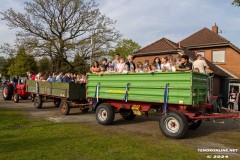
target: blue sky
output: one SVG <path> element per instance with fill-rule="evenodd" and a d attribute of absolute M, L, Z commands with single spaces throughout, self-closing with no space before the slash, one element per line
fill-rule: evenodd
<path fill-rule="evenodd" d="M 221 35 L 229 40 L 238 47 L 240 47 L 240 7 L 236 7 L 231 4 L 232 0 L 159 0 L 96 0 L 102 13 L 115 20 L 117 20 L 116 27 L 123 35 L 123 38 L 130 38 L 139 43 L 143 47 L 163 37 L 169 38 L 171 40 L 177 42 L 197 31 L 205 27 L 211 28 L 216 23 L 222 32 Z M 1 20 L 0 23 L 0 45 L 7 42 L 9 43 L 13 43 L 15 38 L 15 30 L 9 30 L 5 22 Z M 3 11 L 11 7 L 21 12 L 23 9 L 25 0 L 0 0 L 2 2 L 0 6 L 0 11 Z"/>

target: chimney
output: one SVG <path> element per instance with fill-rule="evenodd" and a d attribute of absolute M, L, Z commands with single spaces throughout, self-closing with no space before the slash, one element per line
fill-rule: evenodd
<path fill-rule="evenodd" d="M 217 35 L 218 33 L 218 26 L 216 24 L 215 22 L 215 24 L 212 28 L 212 31 L 216 33 Z"/>

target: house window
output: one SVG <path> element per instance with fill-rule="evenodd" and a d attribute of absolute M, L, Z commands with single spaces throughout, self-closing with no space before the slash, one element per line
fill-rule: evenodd
<path fill-rule="evenodd" d="M 204 51 L 199 51 L 198 50 L 197 55 L 202 55 L 203 58 L 205 55 Z"/>
<path fill-rule="evenodd" d="M 212 61 L 215 63 L 224 63 L 225 61 L 225 50 L 219 50 L 217 51 L 213 51 L 212 54 Z"/>

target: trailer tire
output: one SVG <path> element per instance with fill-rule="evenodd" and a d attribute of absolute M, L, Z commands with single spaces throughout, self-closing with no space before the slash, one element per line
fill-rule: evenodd
<path fill-rule="evenodd" d="M 61 113 L 64 115 L 68 115 L 70 111 L 70 107 L 68 102 L 66 101 L 62 101 L 60 105 Z"/>
<path fill-rule="evenodd" d="M 42 107 L 43 101 L 41 96 L 36 96 L 34 99 L 34 107 L 37 109 L 41 109 Z"/>
<path fill-rule="evenodd" d="M 13 95 L 13 88 L 14 90 L 13 86 L 5 85 L 4 87 L 3 85 L 2 91 L 3 99 L 6 100 L 11 100 Z"/>
<path fill-rule="evenodd" d="M 14 102 L 17 103 L 19 102 L 19 94 L 17 93 L 15 93 L 13 97 Z"/>
<path fill-rule="evenodd" d="M 103 125 L 107 125 L 111 124 L 114 120 L 115 116 L 114 108 L 111 106 L 103 103 L 99 105 L 96 110 L 96 118 L 99 124 Z"/>
<path fill-rule="evenodd" d="M 54 99 L 54 104 L 56 108 L 59 108 L 61 103 L 61 99 L 57 98 Z"/>
<path fill-rule="evenodd" d="M 165 114 L 161 116 L 159 124 L 161 132 L 167 137 L 175 139 L 179 139 L 184 137 L 188 129 L 188 123 L 187 119 L 185 115 L 177 111 L 172 111 L 174 110 L 170 111 L 169 111 Z"/>
<path fill-rule="evenodd" d="M 35 94 L 31 94 L 30 96 L 31 98 L 31 100 L 33 103 L 36 96 Z"/>
<path fill-rule="evenodd" d="M 124 120 L 132 120 L 137 116 L 133 113 L 132 109 L 122 109 L 120 112 L 121 115 Z"/>
<path fill-rule="evenodd" d="M 200 126 L 202 122 L 202 120 L 198 120 L 197 122 L 189 121 L 188 129 L 191 130 L 196 130 L 199 126 L 200 128 Z"/>

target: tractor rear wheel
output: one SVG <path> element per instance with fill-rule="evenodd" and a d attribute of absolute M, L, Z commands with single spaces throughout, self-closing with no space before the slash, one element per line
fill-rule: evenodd
<path fill-rule="evenodd" d="M 5 85 L 4 87 L 3 85 L 2 96 L 3 94 L 3 99 L 6 100 L 11 100 L 13 95 L 13 88 L 14 90 L 13 86 Z"/>
<path fill-rule="evenodd" d="M 15 93 L 13 97 L 14 102 L 17 103 L 19 102 L 19 94 L 17 93 Z"/>
<path fill-rule="evenodd" d="M 70 107 L 68 102 L 66 101 L 62 101 L 60 105 L 61 113 L 64 115 L 68 115 L 70 111 Z"/>
<path fill-rule="evenodd" d="M 103 103 L 99 105 L 96 110 L 96 118 L 99 124 L 103 125 L 107 125 L 111 124 L 114 120 L 115 116 L 114 108 L 111 106 Z"/>
<path fill-rule="evenodd" d="M 132 120 L 137 116 L 133 113 L 132 109 L 124 109 L 120 111 L 120 113 L 123 119 L 126 120 Z"/>
<path fill-rule="evenodd" d="M 41 109 L 42 107 L 43 101 L 41 96 L 36 96 L 34 99 L 34 107 L 37 109 Z"/>
<path fill-rule="evenodd" d="M 159 125 L 162 132 L 166 137 L 177 139 L 183 138 L 185 136 L 188 129 L 188 123 L 187 119 L 185 115 L 177 111 L 172 110 L 170 111 L 169 111 L 165 114 L 161 116 Z"/>

